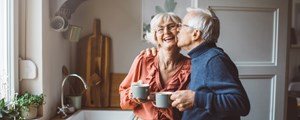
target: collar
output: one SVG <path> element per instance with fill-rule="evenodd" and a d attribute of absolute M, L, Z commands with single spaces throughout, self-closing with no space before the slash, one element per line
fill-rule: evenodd
<path fill-rule="evenodd" d="M 189 52 L 188 51 L 188 55 L 192 58 L 194 58 L 202 54 L 208 50 L 213 47 L 216 47 L 216 44 L 214 43 L 209 43 L 205 42 L 201 44 L 194 48 Z"/>

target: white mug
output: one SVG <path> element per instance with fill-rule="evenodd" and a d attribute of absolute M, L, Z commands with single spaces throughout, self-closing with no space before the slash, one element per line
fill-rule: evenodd
<path fill-rule="evenodd" d="M 67 31 L 63 33 L 65 38 L 72 42 L 78 42 L 80 37 L 81 29 L 81 27 L 73 25 L 69 25 L 68 30 Z"/>
<path fill-rule="evenodd" d="M 77 110 L 81 109 L 81 104 L 82 96 L 68 96 L 69 101 L 71 105 L 75 107 L 76 111 Z"/>

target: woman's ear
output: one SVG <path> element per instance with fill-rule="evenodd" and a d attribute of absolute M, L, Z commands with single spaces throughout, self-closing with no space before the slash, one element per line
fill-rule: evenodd
<path fill-rule="evenodd" d="M 154 42 L 156 43 L 157 42 L 157 38 L 156 34 L 157 34 L 155 30 L 154 35 Z"/>
<path fill-rule="evenodd" d="M 156 37 L 157 32 L 154 32 L 154 39 L 153 44 L 154 44 L 159 47 L 161 46 L 158 44 L 158 40 L 157 35 Z"/>
<path fill-rule="evenodd" d="M 202 35 L 202 32 L 199 30 L 193 30 L 192 36 L 192 40 L 196 40 L 201 39 Z"/>

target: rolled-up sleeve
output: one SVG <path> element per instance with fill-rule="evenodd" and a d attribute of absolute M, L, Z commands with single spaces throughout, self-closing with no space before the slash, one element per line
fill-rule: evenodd
<path fill-rule="evenodd" d="M 137 82 L 139 79 L 141 74 L 141 70 L 143 62 L 143 54 L 141 54 L 137 56 L 132 64 L 132 65 L 127 75 L 123 81 L 121 83 L 119 87 L 120 101 L 120 105 L 122 109 L 132 109 L 136 107 L 138 105 L 133 101 L 131 99 L 132 97 L 131 93 L 132 95 L 131 89 L 131 85 L 133 82 Z"/>

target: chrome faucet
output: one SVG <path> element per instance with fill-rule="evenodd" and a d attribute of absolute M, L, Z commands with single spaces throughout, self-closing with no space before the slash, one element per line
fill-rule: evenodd
<path fill-rule="evenodd" d="M 76 74 L 70 74 L 68 75 L 63 79 L 61 87 L 61 107 L 62 108 L 58 107 L 59 112 L 58 110 L 57 114 L 61 113 L 64 114 L 63 118 L 67 117 L 67 113 L 68 113 L 70 112 L 69 107 L 68 105 L 64 105 L 64 97 L 63 92 L 64 94 L 63 89 L 63 87 L 65 83 L 65 82 L 68 78 L 72 76 L 75 77 L 79 78 L 82 82 L 84 86 L 85 89 L 87 89 L 87 86 L 83 78 L 80 76 Z"/>

